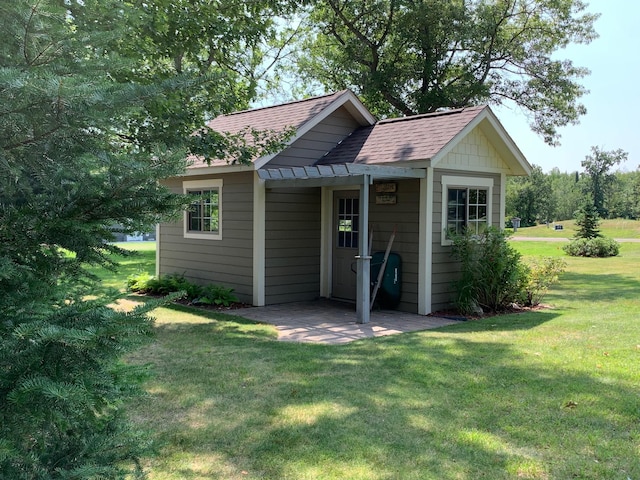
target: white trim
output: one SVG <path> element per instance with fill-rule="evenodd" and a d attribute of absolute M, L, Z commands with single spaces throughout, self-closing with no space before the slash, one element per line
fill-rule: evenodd
<path fill-rule="evenodd" d="M 286 146 L 291 145 L 298 140 L 339 108 L 349 102 L 361 116 L 368 125 L 372 125 L 376 123 L 376 119 L 364 106 L 353 92 L 347 90 L 330 104 L 325 107 L 315 116 L 306 123 L 296 130 L 296 134 L 286 142 Z M 258 158 L 254 163 L 256 169 L 260 169 L 281 152 Z"/>
<path fill-rule="evenodd" d="M 259 178 L 257 174 L 254 174 L 253 185 L 253 285 L 253 306 L 265 306 L 265 282 L 266 268 L 265 264 L 266 246 L 265 230 L 266 226 L 266 190 L 264 184 Z"/>
<path fill-rule="evenodd" d="M 230 165 L 226 164 L 224 165 L 201 167 L 187 168 L 186 171 L 178 175 L 178 177 L 191 177 L 214 174 L 216 175 L 226 173 L 232 173 L 248 171 L 254 171 L 256 167 L 252 164 L 246 165 Z"/>
<path fill-rule="evenodd" d="M 331 295 L 332 275 L 332 241 L 333 197 L 334 189 L 326 187 L 321 187 L 321 239 L 320 262 L 320 297 L 327 298 Z"/>
<path fill-rule="evenodd" d="M 183 181 L 183 193 L 187 194 L 189 190 L 204 188 L 218 188 L 218 231 L 209 233 L 205 232 L 192 232 L 188 231 L 188 213 L 186 210 L 183 215 L 183 237 L 191 239 L 212 240 L 222 240 L 222 234 L 223 194 L 223 179 L 209 179 L 203 180 Z"/>
<path fill-rule="evenodd" d="M 159 278 L 160 274 L 160 223 L 158 223 L 155 228 L 156 236 L 156 241 L 155 264 L 155 274 L 156 278 Z"/>
<path fill-rule="evenodd" d="M 499 223 L 500 221 L 499 229 L 502 230 L 504 229 L 506 221 L 506 187 L 507 179 L 506 174 L 502 173 L 500 177 L 500 183 L 501 181 L 500 190 L 500 216 Z"/>
<path fill-rule="evenodd" d="M 479 177 L 468 177 L 443 175 L 441 180 L 442 188 L 442 218 L 441 245 L 448 246 L 452 244 L 451 240 L 446 238 L 446 231 L 448 211 L 447 207 L 448 191 L 449 188 L 463 187 L 464 188 L 487 188 L 488 192 L 487 199 L 487 222 L 490 227 L 494 223 L 492 222 L 493 204 L 493 190 L 494 182 L 493 178 Z"/>
<path fill-rule="evenodd" d="M 433 253 L 433 189 L 434 171 L 430 166 L 427 170 L 427 177 L 420 180 L 419 243 L 418 286 L 418 314 L 425 315 L 431 313 L 432 307 L 432 275 Z"/>

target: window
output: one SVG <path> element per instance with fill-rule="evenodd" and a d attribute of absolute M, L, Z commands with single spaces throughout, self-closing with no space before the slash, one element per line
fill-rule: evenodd
<path fill-rule="evenodd" d="M 358 248 L 359 202 L 359 198 L 340 198 L 338 201 L 338 237 L 337 246 L 340 248 Z"/>
<path fill-rule="evenodd" d="M 193 201 L 191 205 L 185 213 L 184 228 L 184 234 L 185 238 L 217 239 L 221 239 L 221 217 L 222 195 L 222 180 L 207 180 L 205 181 L 188 181 L 183 183 L 183 189 L 184 193 L 193 197 Z"/>
<path fill-rule="evenodd" d="M 450 236 L 468 231 L 478 234 L 482 233 L 491 223 L 491 203 L 493 180 L 488 178 L 479 178 L 443 176 L 442 180 L 443 192 L 443 203 L 442 222 L 443 226 L 442 239 L 442 245 L 451 244 Z"/>

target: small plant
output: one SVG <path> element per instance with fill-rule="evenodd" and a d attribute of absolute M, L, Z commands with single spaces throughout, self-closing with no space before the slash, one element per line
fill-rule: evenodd
<path fill-rule="evenodd" d="M 201 296 L 193 301 L 194 304 L 200 304 L 215 305 L 227 307 L 234 303 L 238 302 L 238 298 L 233 293 L 233 289 L 217 285 L 208 285 L 202 288 Z"/>
<path fill-rule="evenodd" d="M 132 275 L 127 278 L 127 290 L 133 292 L 143 292 L 147 290 L 149 281 L 155 278 L 154 276 L 145 272 L 143 272 L 138 274 Z"/>
<path fill-rule="evenodd" d="M 522 303 L 526 306 L 535 306 L 539 305 L 546 294 L 550 286 L 558 281 L 559 274 L 565 271 L 567 264 L 563 259 L 551 257 L 545 257 L 541 259 L 533 261 L 529 268 L 526 282 L 524 286 Z"/>
<path fill-rule="evenodd" d="M 609 257 L 618 255 L 620 246 L 619 243 L 612 239 L 601 237 L 595 238 L 578 238 L 563 246 L 563 250 L 570 256 L 594 257 Z"/>

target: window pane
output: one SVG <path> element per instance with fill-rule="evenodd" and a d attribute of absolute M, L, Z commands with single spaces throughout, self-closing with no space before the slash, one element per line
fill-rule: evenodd
<path fill-rule="evenodd" d="M 487 203 L 487 190 L 478 190 L 478 199 L 477 203 L 481 205 L 486 205 Z"/>
<path fill-rule="evenodd" d="M 201 197 L 192 203 L 189 209 L 187 222 L 189 231 L 206 232 L 217 232 L 219 225 L 219 188 L 206 190 L 188 190 L 187 193 L 191 195 L 198 195 Z"/>

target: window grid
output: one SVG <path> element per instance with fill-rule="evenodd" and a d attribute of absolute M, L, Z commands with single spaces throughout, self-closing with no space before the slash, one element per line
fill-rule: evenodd
<path fill-rule="evenodd" d="M 337 247 L 342 248 L 358 248 L 359 234 L 358 230 L 359 220 L 359 199 L 355 198 L 339 198 L 338 203 Z"/>
<path fill-rule="evenodd" d="M 189 195 L 196 195 L 200 197 L 192 203 L 188 212 L 188 216 L 187 223 L 189 232 L 202 232 L 219 233 L 219 188 L 212 188 L 214 189 L 186 190 Z"/>
<path fill-rule="evenodd" d="M 449 235 L 454 235 L 461 234 L 466 230 L 474 234 L 480 234 L 486 229 L 488 221 L 487 210 L 488 212 L 488 195 L 486 189 L 476 188 L 449 188 L 448 193 L 447 216 L 447 231 Z"/>

